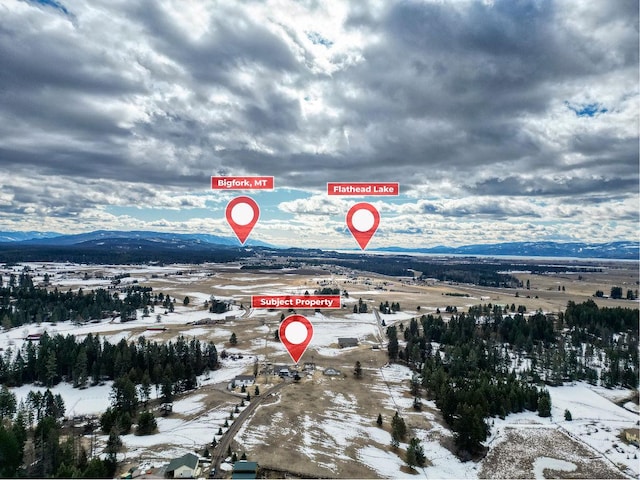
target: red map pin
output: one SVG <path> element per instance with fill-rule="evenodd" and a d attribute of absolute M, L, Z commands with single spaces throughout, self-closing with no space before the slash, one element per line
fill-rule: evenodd
<path fill-rule="evenodd" d="M 362 202 L 351 207 L 347 214 L 346 221 L 348 227 L 354 237 L 363 251 L 378 228 L 380 220 L 380 214 L 374 206 L 366 202 Z"/>
<path fill-rule="evenodd" d="M 246 196 L 243 196 L 232 199 L 228 204 L 226 208 L 226 219 L 242 245 L 244 244 L 258 220 L 260 211 L 258 205 L 252 198 Z"/>
<path fill-rule="evenodd" d="M 279 330 L 279 337 L 281 341 L 286 348 L 292 359 L 297 364 L 310 342 L 313 336 L 313 326 L 307 318 L 301 315 L 295 314 L 286 317 L 280 325 Z"/>

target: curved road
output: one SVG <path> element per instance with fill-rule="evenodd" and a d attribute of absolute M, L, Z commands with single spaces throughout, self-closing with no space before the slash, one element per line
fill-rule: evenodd
<path fill-rule="evenodd" d="M 252 396 L 248 406 L 241 412 L 240 412 L 227 431 L 223 435 L 214 450 L 211 460 L 211 469 L 215 469 L 215 476 L 212 478 L 223 478 L 223 472 L 220 471 L 220 465 L 224 459 L 229 446 L 244 422 L 255 410 L 260 404 L 272 394 L 280 390 L 287 382 L 282 382 L 272 387 L 258 396 Z"/>

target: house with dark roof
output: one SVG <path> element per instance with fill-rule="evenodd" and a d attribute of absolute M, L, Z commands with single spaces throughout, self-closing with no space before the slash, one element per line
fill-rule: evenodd
<path fill-rule="evenodd" d="M 168 478 L 195 478 L 198 470 L 199 457 L 192 453 L 188 453 L 183 456 L 172 460 L 171 461 L 165 471 L 165 476 Z"/>
<path fill-rule="evenodd" d="M 257 479 L 258 464 L 255 462 L 249 462 L 245 460 L 242 460 L 234 463 L 232 475 L 231 479 Z"/>
<path fill-rule="evenodd" d="M 343 338 L 338 338 L 338 343 L 340 348 L 354 347 L 358 345 L 358 340 L 357 338 L 349 337 L 341 337 Z"/>

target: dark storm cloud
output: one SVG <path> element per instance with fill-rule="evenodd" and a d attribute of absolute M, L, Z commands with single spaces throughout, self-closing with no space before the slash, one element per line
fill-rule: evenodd
<path fill-rule="evenodd" d="M 352 2 L 342 33 L 362 32 L 362 44 L 351 47 L 343 35 L 298 28 L 297 18 L 274 20 L 276 11 L 254 15 L 262 3 L 218 2 L 200 32 L 170 12 L 163 2 L 96 2 L 73 5 L 71 19 L 55 8 L 36 6 L 7 10 L 8 20 L 0 24 L 0 167 L 28 177 L 31 170 L 68 179 L 107 179 L 177 189 L 202 188 L 203 180 L 214 173 L 274 175 L 279 186 L 322 190 L 327 181 L 400 181 L 404 192 L 449 182 L 459 195 L 542 196 L 546 202 L 569 202 L 571 195 L 596 203 L 638 195 L 638 161 L 637 111 L 628 115 L 628 105 L 637 95 L 638 44 L 637 39 L 638 7 L 630 2 L 596 2 L 576 15 L 564 2 L 506 0 L 493 2 L 384 2 L 381 12 L 361 1 Z M 519 205 L 515 210 L 487 203 L 477 206 L 424 206 L 426 213 L 455 216 L 465 214 L 499 218 L 511 215 L 536 218 L 540 212 Z M 311 18 L 320 13 L 324 2 L 299 2 Z M 581 116 L 575 114 L 590 105 L 598 105 L 597 114 Z M 321 107 L 304 111 L 315 97 Z M 318 61 L 314 47 L 330 55 Z"/>
<path fill-rule="evenodd" d="M 617 192 L 634 192 L 638 186 L 637 181 L 631 178 L 586 178 L 546 179 L 540 178 L 527 180 L 516 176 L 510 176 L 505 178 L 493 178 L 481 181 L 468 189 L 473 193 L 480 195 L 501 195 L 534 197 L 563 196 L 580 196 L 584 199 L 586 194 L 595 195 L 595 202 L 599 203 L 598 193 L 611 195 Z"/>
<path fill-rule="evenodd" d="M 377 21 L 361 16 L 352 19 L 352 23 L 385 33 L 383 39 L 363 53 L 367 60 L 338 77 L 346 84 L 356 83 L 364 93 L 354 100 L 337 92 L 341 102 L 348 105 L 348 121 L 384 132 L 370 139 L 375 143 L 375 157 L 370 160 L 375 165 L 413 166 L 417 175 L 434 170 L 436 177 L 454 173 L 453 168 L 468 178 L 505 162 L 534 171 L 541 169 L 573 170 L 598 167 L 618 170 L 615 165 L 624 165 L 624 179 L 606 178 L 599 182 L 582 182 L 580 189 L 589 185 L 627 191 L 638 179 L 638 138 L 621 138 L 619 132 L 576 136 L 569 143 L 570 151 L 558 151 L 527 131 L 522 119 L 541 114 L 563 101 L 557 95 L 558 87 L 578 81 L 587 84 L 595 81 L 600 73 L 612 69 L 637 68 L 637 41 L 610 46 L 589 40 L 589 32 L 565 29 L 555 2 L 498 1 L 489 6 L 475 1 L 457 9 L 449 3 L 395 2 L 384 17 Z M 637 8 L 620 11 L 606 7 L 603 23 L 625 24 L 633 37 Z M 584 153 L 583 161 L 567 166 L 561 158 L 565 153 Z M 542 187 L 542 192 L 554 190 Z"/>
<path fill-rule="evenodd" d="M 472 218 L 483 217 L 487 217 L 497 219 L 505 219 L 517 217 L 540 218 L 540 213 L 534 210 L 531 205 L 514 202 L 508 199 L 494 197 L 479 201 L 463 203 L 459 202 L 440 204 L 426 201 L 419 204 L 419 212 L 431 215 L 440 215 L 448 217 Z"/>
<path fill-rule="evenodd" d="M 262 25 L 249 18 L 242 9 L 222 6 L 216 9 L 217 16 L 213 18 L 206 34 L 196 40 L 191 39 L 186 33 L 178 28 L 174 20 L 155 2 L 144 4 L 136 4 L 130 8 L 135 18 L 140 21 L 150 35 L 150 41 L 157 51 L 166 55 L 184 68 L 193 82 L 223 86 L 236 90 L 241 93 L 253 96 L 260 92 L 238 86 L 235 76 L 240 68 L 250 66 L 260 66 L 267 70 L 267 75 L 274 74 L 277 79 L 278 72 L 294 72 L 300 70 L 300 66 L 285 43 Z"/>
<path fill-rule="evenodd" d="M 3 67 L 0 71 L 0 93 L 5 94 L 31 90 L 35 91 L 48 90 L 51 95 L 61 91 L 107 96 L 141 91 L 139 84 L 125 77 L 116 63 L 93 48 L 88 48 L 80 43 L 83 38 L 74 34 L 76 29 L 70 20 L 63 20 L 64 29 L 45 32 L 38 31 L 37 25 L 17 24 L 10 22 L 0 23 L 0 55 Z"/>

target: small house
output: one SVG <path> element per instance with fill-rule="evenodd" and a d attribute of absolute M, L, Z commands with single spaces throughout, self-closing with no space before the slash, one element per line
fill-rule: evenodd
<path fill-rule="evenodd" d="M 354 347 L 358 345 L 358 341 L 357 338 L 349 337 L 344 337 L 342 338 L 338 338 L 338 343 L 340 348 Z"/>
<path fill-rule="evenodd" d="M 255 462 L 249 462 L 245 460 L 242 460 L 234 463 L 232 475 L 231 479 L 257 479 L 258 464 Z"/>
<path fill-rule="evenodd" d="M 168 478 L 195 478 L 199 460 L 197 456 L 192 453 L 188 453 L 183 456 L 172 460 L 167 467 L 165 476 Z"/>
<path fill-rule="evenodd" d="M 255 382 L 255 376 L 253 375 L 240 375 L 235 377 L 233 381 L 237 387 L 240 387 L 244 386 L 246 387 L 254 384 Z"/>

